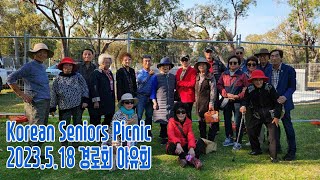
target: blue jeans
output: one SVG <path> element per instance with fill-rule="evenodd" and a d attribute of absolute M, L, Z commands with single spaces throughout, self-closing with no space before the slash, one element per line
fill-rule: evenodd
<path fill-rule="evenodd" d="M 226 138 L 234 137 L 233 136 L 232 124 L 231 122 L 233 114 L 234 114 L 234 118 L 237 126 L 237 134 L 240 126 L 241 118 L 239 108 L 240 110 L 240 104 L 238 103 L 233 103 L 231 102 L 227 104 L 223 111 L 225 124 L 225 130 Z M 243 131 L 241 130 L 239 141 L 239 143 L 241 143 Z M 242 127 L 244 127 L 243 125 Z"/>
<path fill-rule="evenodd" d="M 286 111 L 283 118 L 281 119 L 284 127 L 287 139 L 288 145 L 288 154 L 293 155 L 297 154 L 296 153 L 296 144 L 295 133 L 291 119 L 290 111 Z M 279 134 L 278 138 L 278 142 L 280 142 L 280 134 L 278 133 Z"/>
<path fill-rule="evenodd" d="M 149 96 L 142 95 L 138 94 L 137 96 L 138 100 L 139 100 L 136 108 L 137 108 L 137 112 L 139 124 L 140 124 L 140 120 L 142 119 L 143 113 L 145 110 L 145 125 L 152 125 L 153 108 L 153 104 Z"/>

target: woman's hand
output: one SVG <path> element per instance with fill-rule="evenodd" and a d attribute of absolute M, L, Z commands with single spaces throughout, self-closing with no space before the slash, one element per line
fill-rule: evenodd
<path fill-rule="evenodd" d="M 195 153 L 194 148 L 190 148 L 188 152 L 188 154 L 192 156 L 193 157 L 195 157 Z"/>
<path fill-rule="evenodd" d="M 99 108 L 99 102 L 94 102 L 94 108 L 97 109 Z"/>
<path fill-rule="evenodd" d="M 184 152 L 183 148 L 182 148 L 180 143 L 177 143 L 176 149 L 175 152 L 177 154 L 182 154 L 180 153 Z"/>
<path fill-rule="evenodd" d="M 242 113 L 246 113 L 246 107 L 245 106 L 241 106 L 240 109 L 241 114 Z"/>
<path fill-rule="evenodd" d="M 207 110 L 214 110 L 214 108 L 212 104 L 210 102 L 209 105 L 209 109 Z"/>
<path fill-rule="evenodd" d="M 128 119 L 127 121 L 127 125 L 131 125 L 136 124 L 136 120 L 132 118 L 133 119 Z"/>

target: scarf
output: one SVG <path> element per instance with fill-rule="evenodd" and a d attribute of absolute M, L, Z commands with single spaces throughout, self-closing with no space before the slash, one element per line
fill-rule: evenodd
<path fill-rule="evenodd" d="M 120 109 L 122 112 L 128 116 L 128 119 L 131 119 L 134 113 L 134 110 L 132 109 L 129 110 L 127 109 L 123 106 L 121 106 Z"/>

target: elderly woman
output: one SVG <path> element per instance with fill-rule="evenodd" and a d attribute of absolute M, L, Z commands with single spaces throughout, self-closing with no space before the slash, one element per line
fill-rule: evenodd
<path fill-rule="evenodd" d="M 190 66 L 189 59 L 190 59 L 189 55 L 186 55 L 181 58 L 180 62 L 182 66 L 177 72 L 176 74 L 176 78 L 177 86 L 176 90 L 179 95 L 180 99 L 180 101 L 186 104 L 187 104 L 187 115 L 191 120 L 192 118 L 192 110 L 193 104 L 195 101 L 195 90 L 196 76 L 197 72 L 194 68 Z"/>
<path fill-rule="evenodd" d="M 173 74 L 169 73 L 170 69 L 174 66 L 168 57 L 164 57 L 166 58 L 162 58 L 160 62 L 157 66 L 157 67 L 160 71 L 160 73 L 156 75 L 156 80 L 154 84 L 155 88 L 152 89 L 156 90 L 156 103 L 154 107 L 153 118 L 154 121 L 160 123 L 160 128 L 161 126 L 159 138 L 160 137 L 161 139 L 162 137 L 161 144 L 166 144 L 167 142 L 167 127 L 168 119 L 173 116 L 172 111 L 173 106 L 174 102 L 174 92 L 176 85 L 175 77 Z"/>
<path fill-rule="evenodd" d="M 132 68 L 131 67 L 132 57 L 130 53 L 125 52 L 120 55 L 120 58 L 119 58 L 122 64 L 122 67 L 116 71 L 116 81 L 117 93 L 117 97 L 118 101 L 119 101 L 122 95 L 126 93 L 131 93 L 135 98 L 137 95 L 137 85 L 136 81 L 135 70 Z"/>
<path fill-rule="evenodd" d="M 215 78 L 213 74 L 209 72 L 210 66 L 210 65 L 205 58 L 201 57 L 200 57 L 197 62 L 194 66 L 198 73 L 197 73 L 195 89 L 196 103 L 196 111 L 199 118 L 199 125 L 200 137 L 203 138 L 207 139 L 211 141 L 214 141 L 217 131 L 218 131 L 219 123 L 211 123 L 209 127 L 208 136 L 207 138 L 207 132 L 206 134 L 207 128 L 207 126 L 204 117 L 204 113 L 208 111 L 209 110 L 214 110 L 214 106 L 216 99 L 216 95 L 217 91 Z"/>
<path fill-rule="evenodd" d="M 88 106 L 89 94 L 88 88 L 85 80 L 82 75 L 76 72 L 76 64 L 73 59 L 69 57 L 65 57 L 58 65 L 58 67 L 62 72 L 54 79 L 52 87 L 51 94 L 50 111 L 53 116 L 56 110 L 56 106 L 58 105 L 59 111 L 59 121 L 65 120 L 67 125 L 69 125 L 71 120 L 71 115 L 73 118 L 73 125 L 82 124 L 82 108 L 86 108 Z M 61 143 L 62 146 L 68 146 L 68 142 L 66 141 Z M 79 143 L 72 143 L 73 146 L 77 147 Z"/>
<path fill-rule="evenodd" d="M 253 155 L 257 155 L 262 154 L 258 137 L 263 123 L 268 127 L 269 135 L 269 151 L 271 159 L 271 162 L 275 163 L 278 162 L 277 155 L 277 129 L 279 121 L 281 114 L 282 106 L 277 100 L 279 96 L 275 89 L 272 85 L 267 83 L 268 79 L 265 75 L 262 70 L 256 70 L 252 72 L 252 75 L 248 82 L 253 83 L 248 86 L 245 92 L 244 100 L 241 102 L 242 106 L 239 110 L 243 113 L 250 109 L 252 113 L 252 120 L 250 121 L 250 125 L 248 129 L 248 133 L 252 151 L 248 154 Z"/>
<path fill-rule="evenodd" d="M 107 54 L 101 54 L 98 59 L 99 68 L 94 71 L 90 80 L 91 88 L 90 93 L 91 91 L 92 100 L 94 109 L 94 113 L 91 114 L 90 117 L 91 124 L 96 125 L 101 124 L 101 117 L 103 114 L 105 118 L 102 124 L 105 125 L 110 125 L 113 116 L 115 111 L 115 95 L 114 78 L 112 73 L 109 69 L 112 63 L 112 57 Z"/>
<path fill-rule="evenodd" d="M 224 72 L 221 76 L 217 84 L 217 87 L 223 98 L 228 100 L 223 110 L 224 117 L 225 123 L 225 128 L 226 138 L 222 146 L 232 146 L 233 144 L 233 149 L 240 149 L 241 145 L 243 130 L 240 131 L 239 139 L 237 139 L 237 143 L 233 143 L 233 136 L 232 125 L 231 120 L 234 112 L 234 118 L 236 122 L 236 136 L 237 138 L 241 122 L 241 118 L 239 108 L 240 110 L 240 103 L 244 96 L 245 89 L 249 85 L 247 77 L 245 73 L 243 73 L 240 69 L 241 60 L 237 55 L 233 55 L 228 58 L 229 69 Z"/>
<path fill-rule="evenodd" d="M 179 157 L 178 159 L 180 166 L 185 167 L 189 163 L 194 165 L 196 169 L 200 169 L 202 167 L 202 163 L 199 159 L 200 154 L 204 152 L 200 149 L 204 149 L 204 142 L 200 139 L 196 142 L 194 134 L 192 130 L 192 122 L 186 115 L 187 106 L 181 102 L 177 102 L 173 108 L 174 116 L 169 119 L 168 128 L 168 141 L 166 150 L 168 154 L 174 155 L 178 155 Z"/>

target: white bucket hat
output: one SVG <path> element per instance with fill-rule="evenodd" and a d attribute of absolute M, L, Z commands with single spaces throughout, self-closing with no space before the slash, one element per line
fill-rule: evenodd
<path fill-rule="evenodd" d="M 122 106 L 122 102 L 126 100 L 133 100 L 134 102 L 134 106 L 136 106 L 138 102 L 138 99 L 137 98 L 133 98 L 132 94 L 130 93 L 126 93 L 122 95 L 121 98 L 121 99 L 118 103 L 118 107 Z"/>
<path fill-rule="evenodd" d="M 34 58 L 35 53 L 36 53 L 41 50 L 47 50 L 48 54 L 48 58 L 54 57 L 52 56 L 54 55 L 53 51 L 49 50 L 46 44 L 42 43 L 37 43 L 36 45 L 35 43 L 33 50 L 29 50 L 27 53 L 27 56 L 31 58 Z"/>

